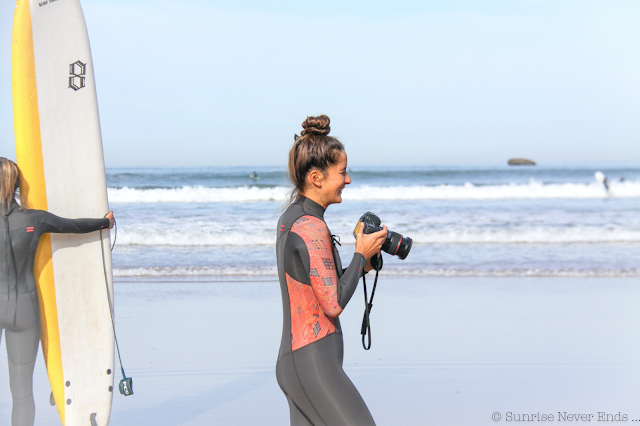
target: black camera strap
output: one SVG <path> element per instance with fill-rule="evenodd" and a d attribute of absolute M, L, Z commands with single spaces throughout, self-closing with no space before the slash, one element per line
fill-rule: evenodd
<path fill-rule="evenodd" d="M 378 278 L 379 270 L 376 270 L 376 272 L 370 300 L 368 299 L 366 282 L 366 279 L 364 275 L 362 276 L 364 293 L 365 308 L 361 330 L 363 348 L 366 350 L 369 350 L 371 346 L 371 333 L 370 318 L 370 314 L 373 304 L 373 300 L 375 293 Z M 366 337 L 366 343 L 364 342 Z"/>

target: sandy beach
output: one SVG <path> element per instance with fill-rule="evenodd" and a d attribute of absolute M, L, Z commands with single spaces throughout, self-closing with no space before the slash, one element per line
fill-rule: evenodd
<path fill-rule="evenodd" d="M 599 413 L 627 415 L 628 421 L 640 419 L 637 402 L 640 397 L 640 344 L 638 340 L 640 317 L 635 301 L 640 295 L 638 278 L 404 278 L 381 276 L 372 314 L 373 344 L 371 351 L 362 350 L 359 332 L 364 298 L 360 287 L 342 317 L 345 345 L 345 370 L 359 389 L 379 425 L 477 425 L 498 423 L 491 418 L 497 412 L 506 423 L 508 414 L 542 414 L 575 413 L 593 414 L 592 421 L 597 421 Z M 231 279 L 120 280 L 116 282 L 117 324 L 126 373 L 134 378 L 135 396 L 114 395 L 111 425 L 149 424 L 160 425 L 283 425 L 288 424 L 288 407 L 275 379 L 274 370 L 281 324 L 281 305 L 278 285 L 273 277 L 251 277 L 251 282 L 238 277 Z M 41 354 L 33 377 L 37 408 L 36 425 L 59 425 L 56 410 L 48 405 L 50 391 Z M 0 424 L 9 423 L 11 402 L 6 367 L 0 370 Z M 0 354 L 0 365 L 7 365 L 4 344 Z"/>

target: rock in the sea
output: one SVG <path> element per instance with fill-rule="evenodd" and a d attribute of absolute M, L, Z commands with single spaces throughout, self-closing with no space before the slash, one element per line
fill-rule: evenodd
<path fill-rule="evenodd" d="M 534 161 L 522 158 L 514 158 L 508 160 L 508 165 L 514 166 L 519 165 L 531 165 L 533 166 L 537 164 Z"/>

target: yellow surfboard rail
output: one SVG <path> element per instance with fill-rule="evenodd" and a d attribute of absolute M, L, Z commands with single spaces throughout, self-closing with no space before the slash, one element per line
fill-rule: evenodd
<path fill-rule="evenodd" d="M 13 26 L 11 59 L 15 141 L 17 162 L 21 172 L 21 183 L 20 190 L 30 209 L 47 210 L 47 200 L 41 140 L 39 111 L 30 6 L 28 0 L 18 0 L 15 7 Z M 63 426 L 65 422 L 64 381 L 59 334 L 50 236 L 46 234 L 41 237 L 36 255 L 34 270 L 38 292 L 41 324 L 41 342 L 53 395 Z"/>

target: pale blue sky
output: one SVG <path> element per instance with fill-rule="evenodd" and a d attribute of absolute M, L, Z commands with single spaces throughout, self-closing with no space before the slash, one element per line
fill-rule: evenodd
<path fill-rule="evenodd" d="M 92 44 L 107 166 L 282 165 L 301 122 L 308 115 L 324 113 L 332 118 L 332 133 L 345 143 L 351 164 L 400 164 L 503 163 L 511 156 L 525 156 L 542 163 L 640 160 L 640 1 L 551 0 L 457 1 L 228 1 L 159 1 L 83 0 L 83 6 Z M 10 77 L 10 37 L 14 2 L 2 0 L 0 14 L 0 143 L 2 154 L 14 158 Z"/>

